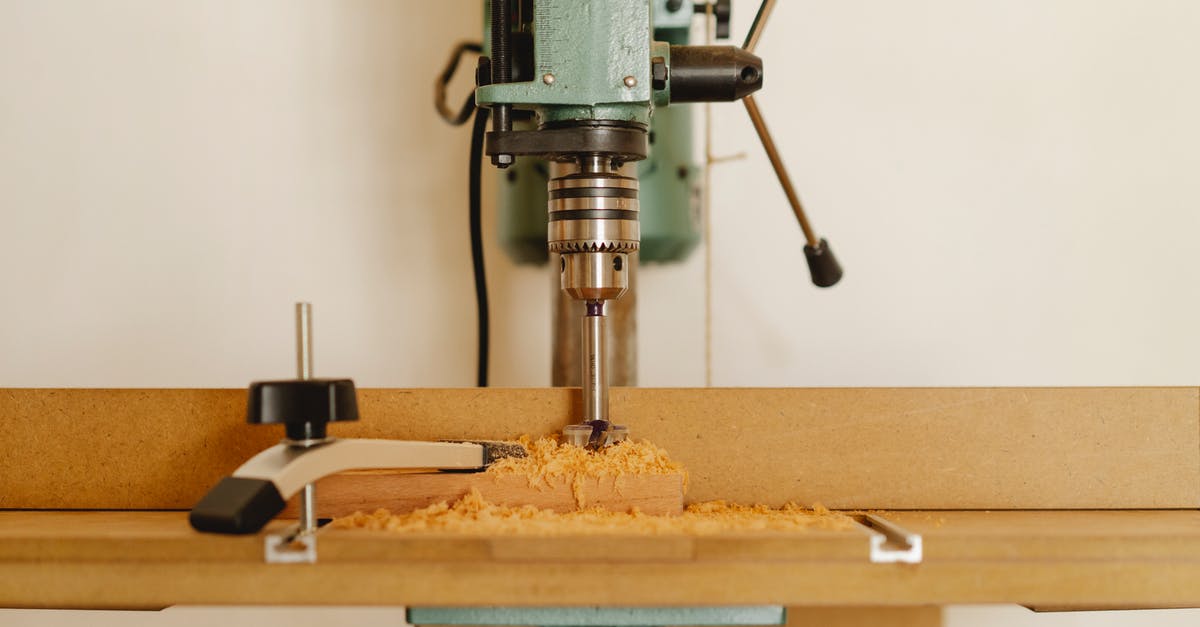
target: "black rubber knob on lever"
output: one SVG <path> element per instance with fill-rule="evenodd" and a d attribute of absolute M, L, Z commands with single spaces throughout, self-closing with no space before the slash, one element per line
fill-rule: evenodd
<path fill-rule="evenodd" d="M 247 422 L 254 424 L 284 423 L 287 439 L 299 441 L 322 439 L 326 437 L 326 425 L 330 422 L 358 420 L 355 384 L 349 379 L 304 379 L 300 380 L 266 381 L 252 383 L 249 389 L 247 412 Z"/>
<path fill-rule="evenodd" d="M 843 275 L 843 271 L 832 250 L 825 239 L 821 239 L 817 247 L 806 245 L 804 250 L 813 284 L 819 287 L 830 287 L 838 283 Z"/>

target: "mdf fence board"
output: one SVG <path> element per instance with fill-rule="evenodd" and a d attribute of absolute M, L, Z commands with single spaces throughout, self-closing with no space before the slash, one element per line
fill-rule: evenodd
<path fill-rule="evenodd" d="M 923 509 L 1200 508 L 1200 398 L 1197 388 L 1148 388 L 656 389 L 620 388 L 612 390 L 612 414 L 634 434 L 663 446 L 690 471 L 688 501 L 718 499 L 779 505 L 789 501 L 840 508 Z M 188 509 L 221 477 L 282 436 L 280 428 L 244 424 L 244 390 L 198 390 L 0 389 L 0 421 L 7 433 L 0 446 L 0 508 Z M 361 422 L 331 425 L 330 432 L 340 437 L 439 438 L 505 438 L 552 433 L 581 416 L 578 389 L 372 389 L 360 391 Z"/>
<path fill-rule="evenodd" d="M 834 508 L 935 509 L 1022 509 L 1187 508 L 1200 506 L 1200 407 L 1196 388 L 1099 388 L 1027 389 L 863 389 L 647 390 L 636 404 L 623 397 L 629 413 L 613 413 L 669 451 L 690 470 L 689 500 L 728 498 L 779 505 L 787 501 L 822 504 Z"/>

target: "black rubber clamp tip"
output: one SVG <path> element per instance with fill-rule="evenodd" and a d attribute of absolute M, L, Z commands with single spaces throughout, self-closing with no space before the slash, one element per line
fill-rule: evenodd
<path fill-rule="evenodd" d="M 237 477 L 226 477 L 204 496 L 190 512 L 189 521 L 192 527 L 198 531 L 229 534 L 248 534 L 257 532 L 285 508 L 286 502 L 273 482 L 268 480 Z"/>

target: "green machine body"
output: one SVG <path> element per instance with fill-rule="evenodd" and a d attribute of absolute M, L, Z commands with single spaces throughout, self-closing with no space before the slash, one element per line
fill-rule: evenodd
<path fill-rule="evenodd" d="M 635 170 L 640 183 L 641 222 L 641 245 L 638 258 L 643 262 L 671 262 L 685 260 L 701 240 L 702 171 L 694 155 L 694 118 L 692 108 L 685 106 L 653 107 L 653 116 L 649 120 L 648 153 L 645 159 L 624 166 Z M 498 235 L 502 248 L 511 259 L 521 264 L 545 264 L 549 257 L 546 237 L 548 217 L 546 211 L 551 164 L 545 159 L 527 156 L 517 158 L 512 166 L 494 173 Z M 688 44 L 694 9 L 691 3 L 657 0 L 649 3 L 653 40 L 659 49 Z M 570 58 L 558 57 L 555 66 L 583 64 L 601 55 L 583 45 L 571 48 Z M 588 37 L 586 41 L 608 47 L 614 36 L 602 30 L 600 34 Z M 533 130 L 537 124 L 531 116 L 514 120 L 514 129 Z M 516 55 L 531 53 L 528 40 L 517 39 Z M 514 76 L 538 86 L 539 76 Z M 583 12 L 586 2 L 575 2 Z M 634 4 L 647 5 L 646 0 L 635 0 Z M 548 113 L 555 109 L 547 105 L 543 110 Z M 665 104 L 664 98 L 656 98 L 658 104 Z"/>

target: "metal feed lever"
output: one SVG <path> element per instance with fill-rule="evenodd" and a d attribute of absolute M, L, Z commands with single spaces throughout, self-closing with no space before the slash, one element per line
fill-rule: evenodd
<path fill-rule="evenodd" d="M 812 282 L 819 287 L 831 287 L 841 280 L 843 271 L 826 239 L 818 238 L 807 217 L 806 213 L 763 117 L 754 96 L 748 94 L 743 99 L 747 112 L 781 186 L 806 239 L 804 250 Z M 762 34 L 776 0 L 763 0 L 755 17 L 742 49 L 752 54 Z"/>

